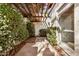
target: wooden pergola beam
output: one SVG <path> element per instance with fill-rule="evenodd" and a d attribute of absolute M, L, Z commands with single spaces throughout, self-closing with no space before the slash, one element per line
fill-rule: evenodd
<path fill-rule="evenodd" d="M 22 14 L 23 16 L 27 16 L 27 14 L 23 8 L 18 4 L 11 4 L 14 5 L 14 8 L 19 10 Z"/>
<path fill-rule="evenodd" d="M 36 12 L 34 4 L 32 2 L 32 9 L 35 14 L 36 17 Z"/>
<path fill-rule="evenodd" d="M 12 4 L 16 7 L 14 8 L 18 10 L 23 14 L 23 16 L 28 18 L 34 21 L 40 21 L 41 20 L 42 22 L 42 18 L 44 22 L 48 17 L 51 17 L 49 15 L 51 12 L 53 8 L 52 6 L 53 6 L 52 2 L 51 4 L 49 3 L 45 4 L 47 3 L 38 3 L 40 4 L 36 3 L 38 4 L 34 3 L 26 3 L 28 4 L 22 3 L 14 3 Z M 44 8 L 45 7 L 47 8 Z M 42 15 L 39 15 L 40 14 Z M 47 15 L 46 16 L 46 14 L 47 14 Z"/>
<path fill-rule="evenodd" d="M 22 6 L 26 12 L 27 13 L 29 14 L 30 13 L 25 4 L 21 3 Z"/>

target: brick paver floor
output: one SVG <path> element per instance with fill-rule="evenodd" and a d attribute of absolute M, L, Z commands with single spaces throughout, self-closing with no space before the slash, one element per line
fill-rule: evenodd
<path fill-rule="evenodd" d="M 26 43 L 15 55 L 16 56 L 52 56 L 56 55 L 56 51 L 55 50 L 49 43 L 46 39 L 45 37 L 35 37 L 37 38 L 31 37 L 33 38 L 28 39 Z"/>

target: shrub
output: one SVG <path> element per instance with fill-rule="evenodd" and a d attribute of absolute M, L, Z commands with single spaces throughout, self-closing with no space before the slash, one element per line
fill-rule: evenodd
<path fill-rule="evenodd" d="M 14 47 L 18 41 L 20 42 L 26 37 L 28 37 L 28 30 L 26 29 L 26 25 L 23 21 L 23 16 L 17 11 L 7 4 L 0 4 L 0 52 L 5 52 L 13 48 L 14 48 Z"/>
<path fill-rule="evenodd" d="M 47 30 L 45 29 L 40 29 L 39 33 L 40 31 L 39 35 L 43 37 L 46 37 L 46 34 Z"/>
<path fill-rule="evenodd" d="M 29 21 L 28 23 L 27 21 L 27 27 L 29 34 L 30 37 L 35 36 L 35 31 L 34 24 L 33 23 Z"/>
<path fill-rule="evenodd" d="M 48 27 L 47 33 L 47 37 L 51 45 L 55 46 L 56 44 L 57 46 L 56 34 L 56 27 L 50 27 L 49 29 Z"/>

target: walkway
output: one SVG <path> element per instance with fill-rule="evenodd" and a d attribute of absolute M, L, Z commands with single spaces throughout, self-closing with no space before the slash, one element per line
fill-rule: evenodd
<path fill-rule="evenodd" d="M 28 39 L 26 43 L 15 55 L 16 56 L 50 56 L 59 55 L 55 49 L 55 48 L 52 47 L 46 39 L 45 37 L 35 37 L 37 38 L 34 37 L 29 39 Z"/>

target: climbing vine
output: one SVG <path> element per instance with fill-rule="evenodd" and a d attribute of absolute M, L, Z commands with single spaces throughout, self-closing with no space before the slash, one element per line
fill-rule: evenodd
<path fill-rule="evenodd" d="M 5 52 L 13 48 L 14 48 L 14 46 L 18 43 L 16 42 L 20 42 L 26 37 L 28 37 L 28 30 L 26 29 L 26 25 L 23 20 L 23 16 L 20 14 L 22 13 L 20 13 L 11 7 L 10 5 L 6 4 L 0 4 L 0 52 Z"/>
<path fill-rule="evenodd" d="M 35 31 L 34 24 L 33 23 L 29 21 L 29 23 L 28 21 L 26 25 L 29 33 L 30 38 L 31 37 L 35 36 Z"/>

